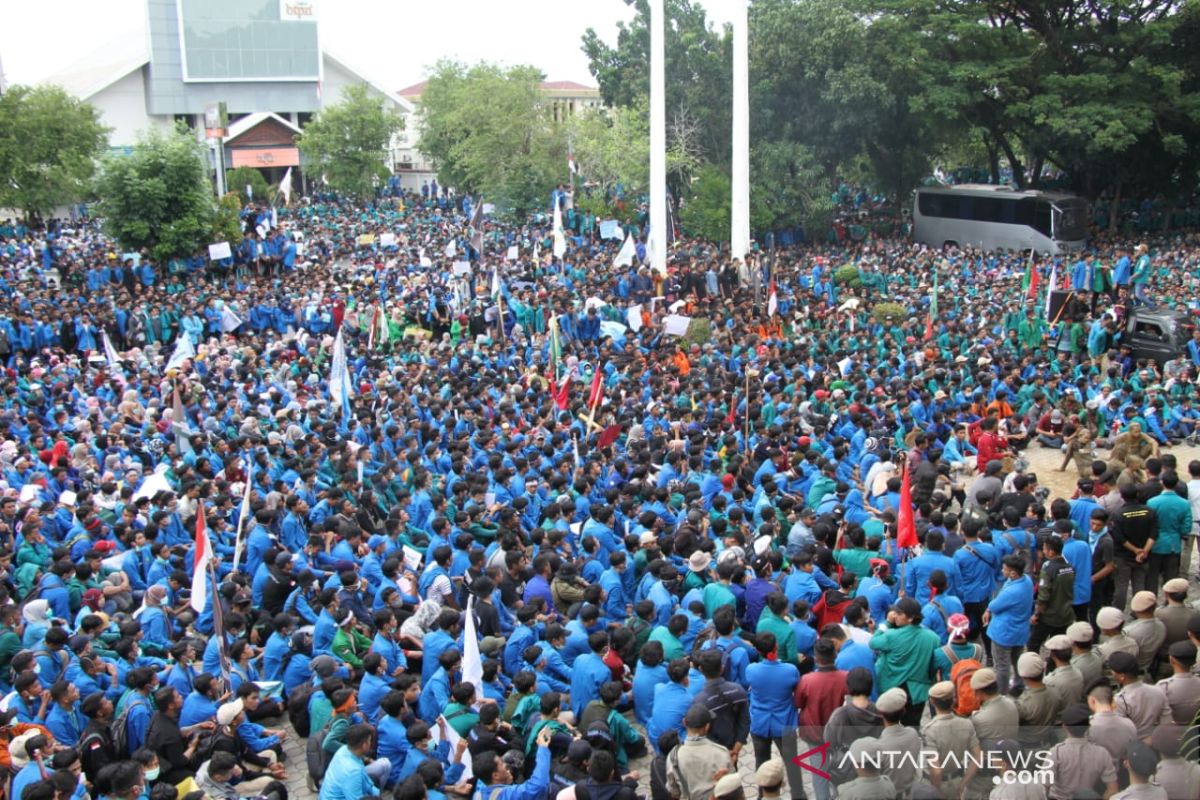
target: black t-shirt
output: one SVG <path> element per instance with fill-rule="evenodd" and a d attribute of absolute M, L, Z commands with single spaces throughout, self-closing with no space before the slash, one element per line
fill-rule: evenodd
<path fill-rule="evenodd" d="M 1091 568 L 1093 576 L 1105 566 L 1114 561 L 1114 545 L 1112 536 L 1106 534 L 1097 544 L 1092 553 Z M 1111 573 L 1109 576 L 1097 584 L 1093 584 L 1093 592 L 1114 582 L 1114 577 Z"/>
<path fill-rule="evenodd" d="M 1134 554 L 1124 547 L 1126 542 L 1138 548 L 1144 547 L 1148 540 L 1157 536 L 1158 526 L 1155 510 L 1138 503 L 1126 503 L 1112 517 L 1109 528 L 1113 540 L 1114 550 L 1118 556 L 1127 560 L 1134 560 Z"/>
<path fill-rule="evenodd" d="M 510 608 L 514 608 L 516 603 L 522 600 L 526 581 L 522 578 L 514 578 L 508 573 L 506 573 L 500 583 L 499 587 L 501 591 L 501 598 L 506 607 Z"/>
<path fill-rule="evenodd" d="M 482 636 L 488 636 L 499 637 L 503 635 L 500 625 L 498 610 L 488 602 L 478 602 L 473 605 L 477 623 L 477 635 Z"/>

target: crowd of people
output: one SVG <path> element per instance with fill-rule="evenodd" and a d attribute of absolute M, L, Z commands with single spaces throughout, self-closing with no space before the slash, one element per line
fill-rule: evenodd
<path fill-rule="evenodd" d="M 1177 459 L 1177 446 L 1196 435 L 1200 336 L 1163 364 L 1137 355 L 1122 331 L 1137 304 L 1195 312 L 1200 245 L 1188 238 L 1108 243 L 1056 261 L 1017 253 L 937 252 L 896 239 L 777 247 L 735 261 L 712 242 L 677 241 L 665 276 L 638 262 L 614 264 L 621 241 L 579 222 L 559 257 L 550 223 L 479 222 L 471 201 L 437 189 L 360 204 L 319 196 L 290 209 L 247 208 L 244 237 L 225 259 L 124 253 L 93 224 L 0 224 L 0 401 L 0 759 L 13 800 L 288 799 L 288 774 L 303 770 L 322 800 L 472 796 L 485 800 L 739 800 L 750 790 L 765 798 L 1196 798 L 1200 615 L 1189 602 L 1200 501 L 1200 461 Z M 1082 301 L 1047 320 L 1043 298 L 1024 288 L 1031 269 L 1074 287 Z M 1040 450 L 1079 475 L 1071 496 L 1052 495 L 1029 466 Z M 305 738 L 305 764 L 284 763 L 288 736 Z M 212 544 L 212 574 L 197 569 L 200 530 Z"/>

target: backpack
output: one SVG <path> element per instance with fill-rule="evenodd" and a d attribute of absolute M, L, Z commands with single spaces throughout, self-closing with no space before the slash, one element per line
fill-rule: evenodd
<path fill-rule="evenodd" d="M 309 736 L 306 743 L 305 756 L 308 774 L 314 785 L 319 788 L 332 756 L 323 749 L 323 743 L 331 728 L 334 719 L 332 715 L 329 721 L 317 734 Z"/>
<path fill-rule="evenodd" d="M 617 751 L 616 743 L 612 736 L 609 725 L 605 721 L 597 720 L 589 725 L 584 735 L 584 740 L 588 742 L 594 750 L 603 750 L 615 755 Z"/>
<path fill-rule="evenodd" d="M 200 765 L 210 760 L 219 749 L 224 749 L 219 747 L 222 741 L 229 741 L 229 737 L 215 729 L 209 730 L 200 730 L 198 744 L 191 760 L 192 769 L 198 769 Z M 233 752 L 238 751 L 235 745 Z"/>
<path fill-rule="evenodd" d="M 1035 563 L 1028 542 L 1030 535 L 1025 531 L 1021 531 L 1024 537 L 1023 542 L 1019 545 L 1014 534 L 1007 532 L 1003 533 L 1003 537 L 1011 549 L 1013 554 L 1021 556 L 1025 560 L 1027 573 L 1031 575 L 1035 568 Z"/>
<path fill-rule="evenodd" d="M 695 659 L 703 650 L 714 649 L 721 653 L 721 673 L 723 678 L 729 681 L 729 651 L 721 642 L 715 628 L 709 627 L 699 633 L 694 641 L 691 655 L 693 663 L 696 663 Z"/>
<path fill-rule="evenodd" d="M 128 759 L 131 754 L 129 748 L 127 725 L 128 718 L 132 708 L 138 705 L 146 706 L 146 701 L 139 698 L 134 698 L 124 707 L 112 724 L 112 736 L 115 754 L 119 760 Z"/>
<path fill-rule="evenodd" d="M 312 684 L 307 682 L 292 690 L 287 701 L 287 715 L 290 723 L 298 735 L 302 737 L 308 737 L 311 732 L 311 726 L 309 712 L 309 702 L 313 689 Z"/>
<path fill-rule="evenodd" d="M 970 681 L 975 672 L 982 668 L 983 647 L 977 642 L 974 646 L 974 658 L 960 658 L 950 645 L 943 646 L 942 650 L 952 665 L 950 677 L 955 687 L 956 694 L 955 713 L 965 717 L 974 711 L 979 709 L 981 704 L 970 685 Z"/>

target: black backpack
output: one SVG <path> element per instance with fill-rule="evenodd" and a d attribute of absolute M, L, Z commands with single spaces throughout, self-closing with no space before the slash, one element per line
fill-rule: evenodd
<path fill-rule="evenodd" d="M 323 743 L 329 732 L 335 718 L 331 716 L 330 720 L 326 724 L 316 735 L 310 735 L 306 743 L 305 757 L 308 774 L 314 785 L 319 788 L 332 756 L 323 749 Z"/>
<path fill-rule="evenodd" d="M 583 738 L 592 746 L 593 750 L 603 750 L 615 755 L 617 751 L 617 747 L 608 724 L 602 720 L 598 720 L 589 724 Z"/>
<path fill-rule="evenodd" d="M 297 734 L 302 737 L 308 737 L 311 732 L 311 725 L 309 713 L 309 702 L 314 686 L 306 682 L 292 690 L 288 697 L 287 704 L 287 714 L 289 721 Z"/>

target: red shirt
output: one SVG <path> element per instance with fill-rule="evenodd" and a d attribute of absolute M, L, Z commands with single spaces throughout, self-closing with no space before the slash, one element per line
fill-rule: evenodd
<path fill-rule="evenodd" d="M 800 737 L 807 742 L 824 742 L 823 730 L 833 712 L 843 704 L 848 691 L 846 671 L 831 669 L 820 669 L 802 676 L 793 696 L 799 712 Z"/>
<path fill-rule="evenodd" d="M 980 437 L 977 444 L 977 468 L 980 472 L 984 471 L 988 462 L 992 460 L 999 460 L 999 454 L 1007 450 L 1007 444 L 1004 437 L 986 431 Z"/>

